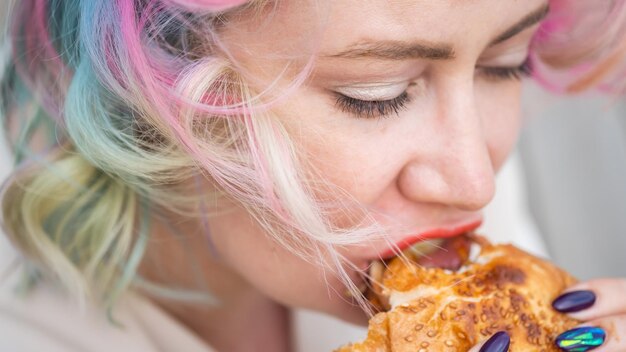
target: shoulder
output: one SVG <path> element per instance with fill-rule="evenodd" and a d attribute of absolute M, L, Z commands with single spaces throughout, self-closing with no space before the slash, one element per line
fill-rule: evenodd
<path fill-rule="evenodd" d="M 45 284 L 40 285 L 25 295 L 18 295 L 15 291 L 17 276 L 15 272 L 8 277 L 2 277 L 8 267 L 6 246 L 0 253 L 0 291 L 0 351 L 25 352 L 35 351 L 92 352 L 128 351 L 139 352 L 166 352 L 171 351 L 212 352 L 200 339 L 170 316 L 147 299 L 137 294 L 129 294 L 120 301 L 114 312 L 115 319 L 121 326 L 110 323 L 105 314 L 95 306 L 87 306 L 82 309 L 75 303 Z M 6 239 L 0 234 L 0 247 L 6 244 Z"/>
<path fill-rule="evenodd" d="M 127 312 L 120 312 L 119 321 L 124 325 L 121 327 L 108 323 L 106 316 L 97 309 L 92 307 L 81 309 L 72 302 L 50 288 L 43 286 L 34 289 L 26 295 L 18 295 L 14 290 L 14 282 L 7 281 L 0 284 L 0 351 L 34 351 L 43 350 L 47 351 L 84 352 L 95 352 L 117 350 L 129 350 L 141 352 L 154 352 L 158 350 L 149 337 L 145 335 L 139 322 Z"/>

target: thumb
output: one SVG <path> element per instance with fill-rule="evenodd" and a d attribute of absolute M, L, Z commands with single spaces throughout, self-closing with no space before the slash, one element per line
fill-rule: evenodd
<path fill-rule="evenodd" d="M 500 331 L 491 336 L 488 340 L 484 341 L 470 349 L 469 352 L 506 352 L 509 350 L 510 338 L 507 332 L 503 331 Z"/>

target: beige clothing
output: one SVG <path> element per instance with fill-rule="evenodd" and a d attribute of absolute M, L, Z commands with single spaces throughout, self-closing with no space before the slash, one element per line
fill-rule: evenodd
<path fill-rule="evenodd" d="M 39 288 L 22 300 L 13 295 L 10 288 L 3 284 L 0 295 L 0 351 L 23 352 L 37 351 L 48 352 L 109 352 L 113 351 L 156 352 L 182 351 L 187 352 L 206 352 L 213 351 L 196 336 L 148 300 L 136 294 L 129 294 L 121 301 L 115 317 L 124 327 L 110 325 L 105 315 L 92 307 L 88 307 L 82 312 L 73 304 L 49 288 L 43 287 Z"/>

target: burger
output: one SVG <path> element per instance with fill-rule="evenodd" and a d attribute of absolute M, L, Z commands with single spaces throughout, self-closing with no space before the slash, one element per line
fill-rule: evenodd
<path fill-rule="evenodd" d="M 493 245 L 483 237 L 473 234 L 466 234 L 431 244 L 436 249 L 425 255 L 424 243 L 406 250 L 398 257 L 373 263 L 370 268 L 369 288 L 366 295 L 372 306 L 378 313 L 370 319 L 367 338 L 362 342 L 350 344 L 335 350 L 339 352 L 396 352 L 465 351 L 498 331 L 507 331 L 511 338 L 510 351 L 561 351 L 554 344 L 555 337 L 560 333 L 576 326 L 579 322 L 553 310 L 550 303 L 566 288 L 576 282 L 572 276 L 549 262 L 534 256 L 511 245 Z"/>

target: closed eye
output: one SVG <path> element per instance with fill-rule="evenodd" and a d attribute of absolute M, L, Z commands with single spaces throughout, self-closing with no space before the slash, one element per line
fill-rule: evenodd
<path fill-rule="evenodd" d="M 400 111 L 406 108 L 411 100 L 406 90 L 394 98 L 386 100 L 364 100 L 351 97 L 341 93 L 335 92 L 336 96 L 336 107 L 341 111 L 345 113 L 349 113 L 359 118 L 364 118 L 368 119 L 389 117 L 393 115 L 398 116 Z M 481 66 L 477 67 L 477 73 L 488 80 L 496 82 L 500 81 L 517 80 L 531 76 L 533 71 L 530 56 L 521 65 L 513 67 L 489 67 Z"/>
<path fill-rule="evenodd" d="M 336 107 L 344 113 L 350 113 L 360 118 L 381 118 L 390 116 L 393 114 L 398 115 L 401 110 L 405 108 L 410 101 L 409 93 L 406 90 L 396 97 L 388 100 L 372 100 L 370 101 L 353 98 L 337 92 Z"/>
<path fill-rule="evenodd" d="M 532 65 L 530 57 L 527 57 L 525 61 L 519 66 L 515 67 L 477 67 L 478 73 L 489 79 L 498 81 L 503 80 L 519 80 L 524 77 L 530 77 L 533 72 Z"/>

